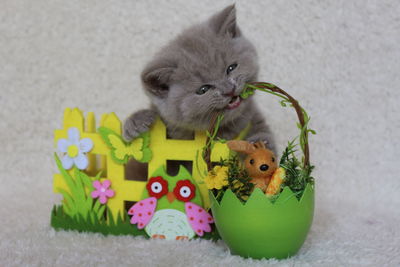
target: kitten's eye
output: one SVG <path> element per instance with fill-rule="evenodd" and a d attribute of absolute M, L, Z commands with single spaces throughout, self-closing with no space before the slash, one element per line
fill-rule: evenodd
<path fill-rule="evenodd" d="M 239 65 L 235 63 L 233 64 L 232 64 L 227 68 L 226 72 L 229 76 L 230 72 L 231 72 Z"/>
<path fill-rule="evenodd" d="M 275 158 L 273 156 L 272 158 L 272 162 L 275 162 Z"/>
<path fill-rule="evenodd" d="M 251 159 L 250 162 L 251 165 L 255 164 L 254 163 L 254 159 Z"/>
<path fill-rule="evenodd" d="M 210 85 L 205 85 L 201 86 L 198 90 L 197 88 L 196 94 L 201 95 L 202 95 L 208 91 L 208 90 L 212 88 L 212 86 Z"/>

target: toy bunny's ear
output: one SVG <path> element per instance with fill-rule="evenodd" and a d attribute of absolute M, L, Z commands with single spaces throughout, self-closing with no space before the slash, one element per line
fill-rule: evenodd
<path fill-rule="evenodd" d="M 256 147 L 252 144 L 246 141 L 238 140 L 231 140 L 227 142 L 227 146 L 232 150 L 238 152 L 244 153 L 246 154 L 250 154 L 256 150 Z"/>

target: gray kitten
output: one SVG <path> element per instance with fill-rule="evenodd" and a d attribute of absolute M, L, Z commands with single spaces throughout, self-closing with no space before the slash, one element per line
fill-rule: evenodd
<path fill-rule="evenodd" d="M 208 130 L 212 112 L 217 111 L 224 111 L 224 118 L 218 136 L 225 139 L 234 139 L 251 121 L 251 127 L 246 139 L 253 142 L 262 140 L 273 150 L 272 135 L 263 118 L 251 98 L 242 100 L 239 96 L 246 82 L 256 81 L 258 72 L 257 55 L 254 47 L 242 34 L 236 23 L 235 5 L 230 5 L 202 24 L 196 25 L 186 30 L 164 47 L 146 67 L 142 73 L 141 77 L 146 93 L 151 101 L 151 108 L 135 112 L 125 121 L 123 134 L 126 140 L 130 141 L 141 133 L 147 131 L 158 115 L 167 126 L 169 138 L 186 139 L 192 137 L 194 130 Z"/>

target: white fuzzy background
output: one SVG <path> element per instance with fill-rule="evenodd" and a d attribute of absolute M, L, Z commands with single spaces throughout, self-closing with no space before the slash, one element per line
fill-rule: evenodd
<path fill-rule="evenodd" d="M 214 244 L 208 241 L 182 242 L 147 241 L 130 237 L 105 237 L 95 234 L 80 234 L 73 232 L 56 232 L 49 227 L 50 209 L 61 199 L 52 193 L 52 174 L 56 171 L 53 156 L 53 129 L 61 128 L 63 108 L 76 106 L 85 111 L 93 111 L 99 116 L 103 113 L 114 111 L 122 118 L 137 109 L 146 107 L 148 102 L 141 89 L 139 75 L 144 65 L 163 44 L 190 24 L 200 22 L 232 1 L 154 1 L 10 0 L 0 0 L 0 262 L 0 266 L 73 266 L 113 265 L 154 266 L 300 266 L 379 266 L 400 266 L 400 3 L 396 1 L 269 1 L 237 1 L 238 21 L 243 31 L 258 49 L 261 67 L 260 80 L 275 83 L 295 96 L 309 112 L 312 118 L 311 126 L 319 133 L 311 138 L 311 160 L 316 166 L 315 174 L 317 189 L 315 219 L 307 241 L 297 256 L 286 260 L 254 261 L 231 256 L 222 243 Z M 276 100 L 268 95 L 259 94 L 258 101 L 275 130 L 280 149 L 296 134 L 294 111 L 280 108 Z"/>

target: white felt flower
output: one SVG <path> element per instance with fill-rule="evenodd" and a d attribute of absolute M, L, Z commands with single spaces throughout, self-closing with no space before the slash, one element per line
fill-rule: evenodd
<path fill-rule="evenodd" d="M 77 168 L 82 170 L 88 168 L 88 161 L 87 157 L 85 153 L 89 152 L 93 147 L 93 143 L 90 138 L 86 138 L 80 139 L 79 129 L 72 127 L 68 129 L 68 139 L 59 139 L 58 144 L 58 149 L 63 153 L 65 153 L 64 157 L 61 159 L 62 165 L 64 169 L 71 169 L 74 164 L 78 167 Z"/>

